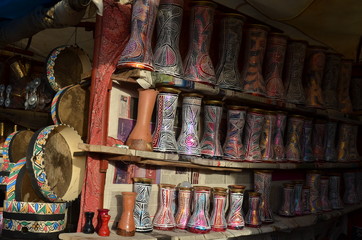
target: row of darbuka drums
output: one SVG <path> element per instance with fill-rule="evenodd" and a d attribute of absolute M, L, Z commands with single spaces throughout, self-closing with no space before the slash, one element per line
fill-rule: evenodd
<path fill-rule="evenodd" d="M 29 130 L 23 130 L 11 133 L 7 138 L 3 147 L 3 162 L 1 165 L 2 176 L 0 178 L 0 184 L 6 186 L 6 194 L 4 203 L 3 222 L 3 236 L 24 239 L 33 239 L 37 238 L 48 239 L 57 239 L 58 234 L 64 230 L 66 225 L 66 217 L 67 203 L 76 199 L 80 193 L 84 179 L 85 165 L 85 156 L 74 156 L 74 152 L 78 150 L 78 144 L 82 142 L 80 135 L 72 128 L 66 125 L 50 125 L 39 130 L 35 133 Z"/>
<path fill-rule="evenodd" d="M 175 116 L 177 105 L 178 93 L 170 88 L 160 88 L 157 96 L 156 113 L 157 119 L 152 141 L 153 145 L 153 151 L 170 152 L 176 152 L 183 157 L 202 156 L 208 158 L 224 159 L 234 161 L 264 162 L 307 162 L 320 161 L 339 162 L 359 161 L 360 157 L 357 148 L 358 125 L 354 125 L 342 122 L 322 120 L 299 115 L 289 115 L 285 112 L 279 111 L 272 111 L 233 105 L 227 105 L 227 123 L 222 127 L 223 107 L 223 102 L 216 100 L 205 100 L 203 107 L 203 132 L 200 142 L 199 137 L 199 126 L 202 103 L 202 96 L 195 93 L 183 94 L 181 131 L 177 139 L 173 130 Z M 221 145 L 220 133 L 226 130 L 225 141 Z"/>
<path fill-rule="evenodd" d="M 187 54 L 183 62 L 179 49 L 179 44 L 182 22 L 183 0 L 173 0 L 144 5 L 141 1 L 133 1 L 131 32 L 129 41 L 122 53 L 117 66 L 119 69 L 138 68 L 153 71 L 189 81 L 215 85 L 224 88 L 286 101 L 297 104 L 304 104 L 309 107 L 338 109 L 344 112 L 352 112 L 352 106 L 349 92 L 353 60 L 347 59 L 332 50 L 322 46 L 309 46 L 307 41 L 291 40 L 287 36 L 277 32 L 271 32 L 268 26 L 260 24 L 243 24 L 248 20 L 244 15 L 232 13 L 223 13 L 220 25 L 218 43 L 213 49 L 219 48 L 219 55 L 218 64 L 214 67 L 209 53 L 213 29 L 216 4 L 208 1 L 193 1 L 190 14 L 189 41 L 189 46 Z M 361 101 L 359 100 L 360 78 L 353 83 L 351 90 L 356 101 L 355 106 L 356 110 L 362 109 Z M 152 52 L 151 40 L 154 26 L 157 20 L 157 38 L 155 46 Z M 147 18 L 140 20 L 138 15 L 141 10 L 152 14 Z M 150 31 L 141 33 L 140 24 Z M 242 64 L 239 63 L 239 52 L 242 56 Z M 158 83 L 166 83 L 163 79 Z M 239 65 L 243 66 L 239 72 Z"/>

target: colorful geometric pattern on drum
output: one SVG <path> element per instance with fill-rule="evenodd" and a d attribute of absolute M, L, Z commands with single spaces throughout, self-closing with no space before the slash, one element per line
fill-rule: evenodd
<path fill-rule="evenodd" d="M 276 117 L 276 124 L 273 139 L 273 146 L 275 158 L 275 160 L 281 162 L 285 161 L 285 156 L 284 137 L 285 129 L 286 125 L 287 117 L 286 113 L 277 112 Z"/>
<path fill-rule="evenodd" d="M 13 201 L 5 200 L 4 203 L 4 212 L 14 213 L 35 214 L 39 215 L 58 214 L 65 214 L 67 209 L 67 204 L 65 203 L 47 203 L 27 202 Z"/>
<path fill-rule="evenodd" d="M 311 213 L 310 206 L 311 206 L 310 199 L 310 188 L 304 187 L 303 186 L 302 193 L 302 203 L 303 211 L 303 215 L 306 215 Z"/>
<path fill-rule="evenodd" d="M 303 214 L 302 195 L 303 185 L 303 183 L 295 183 L 294 188 L 294 211 L 296 216 L 304 215 Z"/>
<path fill-rule="evenodd" d="M 158 209 L 153 220 L 153 225 L 154 229 L 162 230 L 167 231 L 171 231 L 175 228 L 175 224 L 176 225 L 174 216 L 172 212 L 172 200 L 175 193 L 175 185 L 161 184 L 160 183 L 159 198 Z"/>
<path fill-rule="evenodd" d="M 242 206 L 243 204 L 244 193 L 242 192 L 234 192 L 230 191 L 230 196 L 229 201 L 230 203 L 228 213 L 226 218 L 227 220 L 227 225 L 229 229 L 239 230 L 243 228 L 245 225 L 243 214 Z"/>
<path fill-rule="evenodd" d="M 226 201 L 227 197 L 226 193 L 221 194 L 214 192 L 213 197 L 213 206 L 214 206 L 212 210 L 210 219 L 211 223 L 212 231 L 219 232 L 225 231 L 227 227 L 227 221 L 226 223 L 225 213 Z"/>
<path fill-rule="evenodd" d="M 254 191 L 260 193 L 260 218 L 262 222 L 269 223 L 274 222 L 273 217 L 273 216 L 270 205 L 270 196 L 271 188 L 272 172 L 270 171 L 255 171 L 254 176 Z"/>
<path fill-rule="evenodd" d="M 312 173 L 307 173 L 306 178 L 306 185 L 310 187 L 310 209 L 311 213 L 319 213 L 321 212 L 321 208 L 320 189 L 320 184 L 321 174 L 319 173 L 310 172 Z"/>
<path fill-rule="evenodd" d="M 175 133 L 174 129 L 174 125 L 176 114 L 177 104 L 178 98 L 178 94 L 168 93 L 164 93 L 160 92 L 157 97 L 157 105 L 156 126 L 152 136 L 153 144 L 153 150 L 163 152 L 177 152 L 177 147 Z"/>
<path fill-rule="evenodd" d="M 3 145 L 2 153 L 3 155 L 3 160 L 5 163 L 10 162 L 9 155 L 9 149 L 10 143 L 12 139 L 18 132 L 17 130 L 16 132 L 14 132 L 7 136 L 7 137 Z"/>
<path fill-rule="evenodd" d="M 19 160 L 12 168 L 7 179 L 6 194 L 6 198 L 8 201 L 15 200 L 15 190 L 17 178 L 20 171 L 25 165 L 26 163 L 26 158 L 23 158 Z"/>
<path fill-rule="evenodd" d="M 249 202 L 248 207 L 249 205 L 248 211 L 245 217 L 245 220 L 246 226 L 253 227 L 260 227 L 262 223 L 260 217 L 260 194 L 253 192 L 254 193 L 249 193 L 248 204 Z"/>
<path fill-rule="evenodd" d="M 313 129 L 312 142 L 313 154 L 316 161 L 324 161 L 325 147 L 325 141 L 324 136 L 325 138 L 326 123 L 317 121 L 317 122 L 314 123 Z"/>
<path fill-rule="evenodd" d="M 278 213 L 282 216 L 286 216 L 290 217 L 295 215 L 294 206 L 294 188 L 290 186 L 284 186 L 283 189 L 283 200 L 280 209 Z"/>
<path fill-rule="evenodd" d="M 59 54 L 65 49 L 70 46 L 60 46 L 53 50 L 48 58 L 46 68 L 46 72 L 48 81 L 51 87 L 54 91 L 58 91 L 60 87 L 56 81 L 54 73 L 54 68 L 56 59 L 57 59 Z"/>
<path fill-rule="evenodd" d="M 276 124 L 276 118 L 275 114 L 266 113 L 265 116 L 265 122 L 262 131 L 260 143 L 260 147 L 263 161 L 273 161 L 275 160 L 274 153 L 274 149 L 272 143 L 274 133 Z"/>
<path fill-rule="evenodd" d="M 312 141 L 312 136 L 313 130 L 312 132 L 313 126 L 313 120 L 311 119 L 305 119 L 304 123 L 303 124 L 303 128 L 300 143 L 301 141 L 301 148 L 302 158 L 304 162 L 313 162 L 315 159 L 313 154 Z"/>
<path fill-rule="evenodd" d="M 324 72 L 324 76 L 322 84 L 323 96 L 324 94 L 325 107 L 328 108 L 338 110 L 337 90 L 340 70 L 341 66 L 341 63 L 342 55 L 333 53 L 328 53 L 326 56 L 326 62 Z"/>
<path fill-rule="evenodd" d="M 200 156 L 201 154 L 198 135 L 198 124 L 200 116 L 201 104 L 201 97 L 193 96 L 186 96 L 183 98 L 182 111 L 182 125 L 181 132 L 178 138 L 177 142 L 178 150 L 178 154 L 193 155 Z"/>
<path fill-rule="evenodd" d="M 223 110 L 222 106 L 206 105 L 204 107 L 204 131 L 201 143 L 200 142 L 201 150 L 201 154 L 208 158 L 221 158 L 223 155 L 222 147 L 220 142 L 219 131 L 222 114 Z"/>
<path fill-rule="evenodd" d="M 191 204 L 191 188 L 189 189 L 179 189 L 178 194 L 178 208 L 177 212 L 175 216 L 176 228 L 185 230 L 187 226 L 187 223 L 190 217 L 191 213 L 190 202 Z"/>
<path fill-rule="evenodd" d="M 264 116 L 262 113 L 254 112 L 248 112 L 246 121 L 245 130 L 244 144 L 245 152 L 245 159 L 246 161 L 257 162 L 261 162 L 262 160 L 261 152 L 260 147 L 260 140 L 262 128 L 264 124 L 265 120 Z"/>
<path fill-rule="evenodd" d="M 193 207 L 194 209 L 192 214 L 187 224 L 188 231 L 195 233 L 207 233 L 211 231 L 211 225 L 209 215 L 210 190 L 208 189 L 197 189 L 197 187 L 194 191 L 193 198 Z"/>
<path fill-rule="evenodd" d="M 287 44 L 287 36 L 279 34 L 272 33 L 268 39 L 266 51 L 264 70 L 264 77 L 266 84 L 266 93 L 267 97 L 281 100 L 285 100 L 285 91 L 282 78 L 282 75 Z"/>
<path fill-rule="evenodd" d="M 121 55 L 120 59 L 118 63 L 118 68 L 138 68 L 147 70 L 152 71 L 154 70 L 153 61 L 153 55 L 151 43 L 152 36 L 159 4 L 159 0 L 134 0 L 132 6 L 131 33 L 130 39 L 129 40 Z"/>
<path fill-rule="evenodd" d="M 302 161 L 301 160 L 301 151 L 300 136 L 302 135 L 303 127 L 304 120 L 299 117 L 295 117 L 291 116 L 293 117 L 289 117 L 288 121 L 287 134 L 286 153 L 286 157 L 287 161 L 298 162 Z"/>
<path fill-rule="evenodd" d="M 151 232 L 153 229 L 152 222 L 149 213 L 148 209 L 149 201 L 152 185 L 148 183 L 135 182 L 134 185 L 134 190 L 137 194 L 135 204 L 134 213 L 134 217 L 136 229 L 136 232 Z"/>
<path fill-rule="evenodd" d="M 190 20 L 190 36 L 189 49 L 186 57 L 184 63 L 184 78 L 187 80 L 204 83 L 212 85 L 216 85 L 216 80 L 215 73 L 209 53 L 211 39 L 213 28 L 213 22 L 216 4 L 211 2 L 201 1 L 195 1 L 191 9 Z"/>
<path fill-rule="evenodd" d="M 157 32 L 157 38 L 156 45 L 154 53 L 154 59 L 155 71 L 173 76 L 180 77 L 183 75 L 183 67 L 181 55 L 179 49 L 179 41 L 181 29 L 183 12 L 183 0 L 161 0 L 160 5 L 158 9 L 156 26 Z"/>
<path fill-rule="evenodd" d="M 7 185 L 8 177 L 9 174 L 11 170 L 16 163 L 13 163 L 8 162 L 4 163 L 0 163 L 0 170 L 2 173 L 0 175 L 0 187 L 1 185 L 5 186 Z"/>
<path fill-rule="evenodd" d="M 259 25 L 250 25 L 246 28 L 245 45 L 245 51 L 243 61 L 242 78 L 241 76 L 242 84 L 242 92 L 249 93 L 264 96 L 266 95 L 266 88 L 264 79 L 262 73 L 262 67 L 266 46 L 268 30 L 268 27 Z"/>
<path fill-rule="evenodd" d="M 307 42 L 301 41 L 292 41 L 287 45 L 287 50 L 285 64 L 285 70 L 283 75 L 285 82 L 286 98 L 287 102 L 298 104 L 305 104 L 305 95 L 302 83 L 303 70 L 307 47 Z"/>
<path fill-rule="evenodd" d="M 70 85 L 72 86 L 67 86 L 59 90 L 55 95 L 52 101 L 51 108 L 51 116 L 54 124 L 59 125 L 57 124 L 61 124 L 58 117 L 57 116 L 58 100 L 61 94 L 65 92 L 64 91 L 74 85 Z"/>
<path fill-rule="evenodd" d="M 238 91 L 242 91 L 241 82 L 241 74 L 238 67 L 238 60 L 242 38 L 242 29 L 245 19 L 242 15 L 233 14 L 235 15 L 227 15 L 221 20 L 220 45 L 220 58 L 216 69 L 217 85 L 221 88 L 226 89 L 230 89 Z"/>
<path fill-rule="evenodd" d="M 4 230 L 15 231 L 21 232 L 24 227 L 26 227 L 27 231 L 30 233 L 48 233 L 59 232 L 65 229 L 66 225 L 65 220 L 51 221 L 39 221 L 19 220 L 3 218 L 3 228 Z"/>
<path fill-rule="evenodd" d="M 242 141 L 242 136 L 245 123 L 246 115 L 246 110 L 229 109 L 227 115 L 227 130 L 226 139 L 224 143 L 223 149 L 224 155 L 224 159 L 235 161 L 240 161 L 245 158 L 245 154 Z"/>

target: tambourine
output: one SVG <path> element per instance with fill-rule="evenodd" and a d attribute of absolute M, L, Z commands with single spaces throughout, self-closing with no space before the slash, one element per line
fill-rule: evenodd
<path fill-rule="evenodd" d="M 5 200 L 4 203 L 2 236 L 11 238 L 22 239 L 58 239 L 58 235 L 66 228 L 66 213 L 67 212 L 66 203 L 47 203 L 25 202 L 13 201 Z"/>
<path fill-rule="evenodd" d="M 48 82 L 51 88 L 56 92 L 65 87 L 74 84 L 80 83 L 81 81 L 82 74 L 91 71 L 91 63 L 89 58 L 82 48 L 75 46 L 70 46 L 61 46 L 53 49 L 47 59 L 46 72 Z"/>
<path fill-rule="evenodd" d="M 66 86 L 58 91 L 54 97 L 52 102 L 51 109 L 51 116 L 53 121 L 56 125 L 60 124 L 64 124 L 68 125 L 72 127 L 85 139 L 87 134 L 88 121 L 89 103 L 89 91 L 87 87 L 77 84 L 77 85 Z"/>
<path fill-rule="evenodd" d="M 16 162 L 20 159 L 26 156 L 29 142 L 34 133 L 33 131 L 27 130 L 20 130 L 22 131 L 18 131 L 14 132 L 7 136 L 3 146 L 3 158 L 4 162 Z"/>
<path fill-rule="evenodd" d="M 74 156 L 74 152 L 78 150 L 78 146 L 82 141 L 80 135 L 72 128 L 66 125 L 51 125 L 36 132 L 33 136 L 30 142 L 27 154 L 27 160 L 26 167 L 30 177 L 32 186 L 39 197 L 43 200 L 49 202 L 63 202 L 72 201 L 77 198 L 81 191 L 84 179 L 86 156 Z"/>

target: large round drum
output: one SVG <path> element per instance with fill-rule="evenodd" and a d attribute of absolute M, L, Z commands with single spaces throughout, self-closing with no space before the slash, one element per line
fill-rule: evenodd
<path fill-rule="evenodd" d="M 29 142 L 34 133 L 33 131 L 29 130 L 20 130 L 22 131 L 17 131 L 10 134 L 6 139 L 3 146 L 3 158 L 4 162 L 17 162 L 22 158 L 26 157 Z"/>
<path fill-rule="evenodd" d="M 89 58 L 83 49 L 82 49 L 77 46 L 66 46 L 58 47 L 51 51 L 50 55 L 48 56 L 46 70 L 48 82 L 50 86 L 53 90 L 57 92 L 62 88 L 74 84 L 81 83 L 82 74 L 91 71 L 91 63 Z"/>
<path fill-rule="evenodd" d="M 36 132 L 31 139 L 28 150 L 27 157 L 26 167 L 30 177 L 33 188 L 44 201 L 53 202 L 73 201 L 77 198 L 81 191 L 84 179 L 85 165 L 85 156 L 74 155 L 74 152 L 78 151 L 78 146 L 82 141 L 80 135 L 72 128 L 66 125 L 51 125 Z"/>
<path fill-rule="evenodd" d="M 77 84 L 78 85 L 74 85 L 68 86 L 59 90 L 53 99 L 51 109 L 51 114 L 54 124 L 64 124 L 68 125 L 72 127 L 85 139 L 86 139 L 88 123 L 89 101 L 89 91 L 87 87 Z"/>

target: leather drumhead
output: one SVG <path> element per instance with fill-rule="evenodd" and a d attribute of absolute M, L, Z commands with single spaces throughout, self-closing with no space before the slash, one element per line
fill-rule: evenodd
<path fill-rule="evenodd" d="M 34 132 L 29 130 L 21 130 L 23 131 L 18 131 L 13 137 L 10 142 L 9 147 L 9 158 L 10 162 L 16 162 L 22 158 L 26 156 L 27 151 L 29 142 L 30 142 L 32 135 L 33 137 Z"/>
<path fill-rule="evenodd" d="M 32 187 L 30 178 L 26 170 L 26 167 L 22 167 L 19 172 L 17 176 L 17 178 L 15 186 L 15 201 L 34 202 L 43 202 L 39 196 L 36 193 Z"/>

